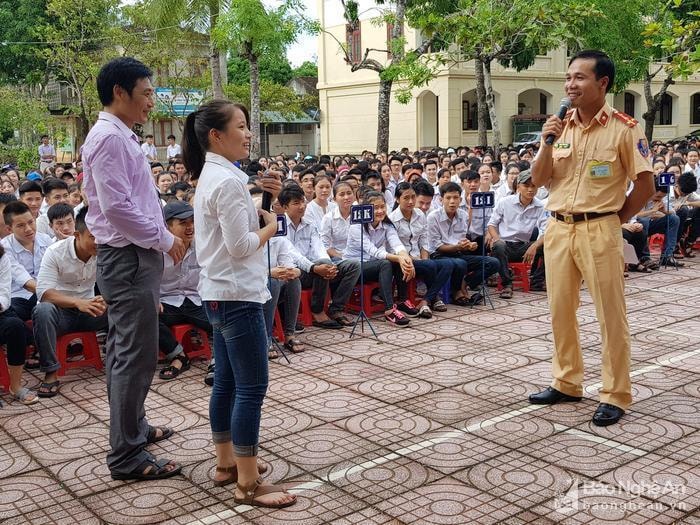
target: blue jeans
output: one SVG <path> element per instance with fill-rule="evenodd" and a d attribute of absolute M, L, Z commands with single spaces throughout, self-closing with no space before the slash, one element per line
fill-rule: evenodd
<path fill-rule="evenodd" d="M 210 422 L 214 443 L 233 442 L 235 456 L 246 457 L 257 457 L 261 409 L 268 385 L 267 337 L 262 303 L 235 301 L 204 301 L 206 312 L 213 329 L 213 350 L 216 363 L 214 381 L 209 408 Z"/>
<path fill-rule="evenodd" d="M 450 278 L 453 271 L 454 266 L 451 260 L 447 259 L 414 259 L 413 262 L 416 274 L 416 278 L 423 280 L 427 286 L 427 290 L 424 298 L 428 303 L 432 303 L 436 299 L 438 294 Z M 400 278 L 401 274 L 399 269 L 395 269 L 397 288 L 397 294 L 400 301 L 405 301 L 408 295 L 408 284 Z M 394 267 L 398 268 L 397 263 Z"/>
<path fill-rule="evenodd" d="M 654 234 L 662 234 L 665 236 L 662 256 L 668 257 L 672 257 L 676 246 L 680 220 L 678 216 L 674 214 L 670 214 L 658 219 L 653 219 L 649 217 L 638 218 L 638 220 L 643 226 L 645 232 L 648 237 Z"/>

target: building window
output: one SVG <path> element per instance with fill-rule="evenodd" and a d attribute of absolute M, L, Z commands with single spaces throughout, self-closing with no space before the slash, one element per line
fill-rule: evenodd
<path fill-rule="evenodd" d="M 353 64 L 357 64 L 361 62 L 362 58 L 361 33 L 360 21 L 357 21 L 357 25 L 351 24 L 346 24 L 346 36 L 347 52 L 349 59 L 349 63 Z"/>
<path fill-rule="evenodd" d="M 691 96 L 691 124 L 700 124 L 700 93 L 697 93 Z"/>
<path fill-rule="evenodd" d="M 655 124 L 658 125 L 672 125 L 673 98 L 666 92 L 661 99 L 661 103 L 657 112 Z"/>
<path fill-rule="evenodd" d="M 624 113 L 630 116 L 635 117 L 635 97 L 632 93 L 626 92 L 624 94 Z"/>
<path fill-rule="evenodd" d="M 539 95 L 539 103 L 540 109 L 539 113 L 543 115 L 544 115 L 548 114 L 547 107 L 547 97 L 545 94 L 541 93 Z"/>
<path fill-rule="evenodd" d="M 463 131 L 470 130 L 472 129 L 471 124 L 471 118 L 470 105 L 469 101 L 463 100 Z"/>

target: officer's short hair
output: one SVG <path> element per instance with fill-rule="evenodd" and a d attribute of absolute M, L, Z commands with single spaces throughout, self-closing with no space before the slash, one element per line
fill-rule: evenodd
<path fill-rule="evenodd" d="M 607 54 L 598 50 L 583 50 L 574 55 L 569 62 L 569 66 L 577 59 L 595 59 L 594 71 L 597 79 L 604 77 L 608 77 L 608 83 L 606 87 L 606 93 L 611 91 L 615 78 L 615 66 L 613 62 Z"/>

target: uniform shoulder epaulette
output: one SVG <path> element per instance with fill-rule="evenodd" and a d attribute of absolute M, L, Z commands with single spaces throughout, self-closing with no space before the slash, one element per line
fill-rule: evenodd
<path fill-rule="evenodd" d="M 612 113 L 614 117 L 621 121 L 631 128 L 635 127 L 639 123 L 636 119 L 625 113 L 613 109 Z"/>

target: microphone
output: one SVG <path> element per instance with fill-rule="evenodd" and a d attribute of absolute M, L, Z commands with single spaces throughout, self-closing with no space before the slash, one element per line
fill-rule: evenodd
<path fill-rule="evenodd" d="M 264 190 L 262 198 L 262 203 L 261 208 L 265 211 L 270 212 L 272 203 L 272 194 Z M 260 228 L 265 227 L 265 223 L 262 217 L 260 217 Z M 265 177 L 270 176 L 266 172 Z"/>
<path fill-rule="evenodd" d="M 568 110 L 570 109 L 571 105 L 571 100 L 567 97 L 562 99 L 559 111 L 557 115 L 559 119 L 564 119 Z M 546 145 L 552 145 L 556 137 L 550 134 L 546 137 L 545 142 Z"/>

